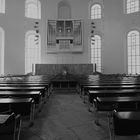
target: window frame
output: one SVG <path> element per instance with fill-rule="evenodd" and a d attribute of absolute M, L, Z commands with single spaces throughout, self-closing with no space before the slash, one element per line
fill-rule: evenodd
<path fill-rule="evenodd" d="M 5 14 L 5 0 L 0 0 L 0 13 L 1 13 Z"/>
<path fill-rule="evenodd" d="M 31 72 L 33 72 L 33 67 L 32 67 L 34 63 L 33 62 L 32 66 L 28 66 L 29 60 L 30 62 L 34 61 L 35 63 L 40 63 L 41 61 L 41 36 L 38 32 L 37 34 L 34 30 L 30 30 L 26 32 L 25 37 L 25 45 L 26 43 L 25 48 L 25 74 Z M 37 43 L 39 44 L 34 44 L 34 46 L 32 46 L 28 48 L 28 42 L 29 44 L 28 40 L 28 36 L 29 38 L 30 36 L 34 36 L 34 42 L 32 43 Z M 35 58 L 35 54 L 35 50 L 34 52 L 33 49 L 32 47 L 36 47 L 36 46 L 39 48 L 36 48 L 36 52 L 38 52 L 39 54 L 38 53 L 39 57 L 37 58 Z M 34 55 L 31 55 L 31 54 L 27 56 L 28 55 L 26 54 L 31 51 L 33 51 L 32 53 L 33 54 L 34 54 Z M 38 39 L 37 42 L 35 42 L 36 40 L 35 39 L 36 35 L 38 35 Z M 29 67 L 32 68 L 30 72 L 30 69 L 28 69 Z M 36 60 L 37 59 L 38 59 L 37 62 L 35 62 Z M 33 56 L 35 59 L 34 60 L 33 60 Z"/>
<path fill-rule="evenodd" d="M 127 70 L 128 74 L 140 74 L 140 34 L 139 30 L 132 30 L 128 32 L 127 35 Z M 135 34 L 135 39 L 134 37 Z"/>
<path fill-rule="evenodd" d="M 128 1 L 130 1 L 130 4 L 131 2 L 132 4 L 134 0 L 128 0 L 124 0 L 124 10 L 125 8 L 124 13 L 128 15 L 131 14 L 138 13 L 140 10 L 140 4 L 139 0 L 137 0 L 138 4 L 138 7 L 137 5 L 138 10 L 134 11 L 136 10 L 133 10 L 137 8 L 133 5 L 131 7 L 131 4 L 130 5 L 130 7 L 128 7 Z M 130 10 L 129 12 L 127 11 Z"/>
<path fill-rule="evenodd" d="M 61 1 L 57 4 L 57 10 L 58 14 L 57 15 L 58 19 L 67 19 L 71 19 L 71 5 L 67 2 L 69 1 L 63 0 Z M 63 7 L 67 8 L 67 13 L 69 13 L 68 17 L 64 17 L 67 15 L 63 16 L 65 15 L 60 15 L 62 14 L 61 11 L 62 9 L 60 8 L 65 8 Z M 63 17 L 64 18 L 62 18 L 62 17 Z"/>
<path fill-rule="evenodd" d="M 41 19 L 41 4 L 40 0 L 26 0 L 25 3 L 25 16 L 26 18 L 37 19 Z M 32 15 L 34 16 L 30 15 L 29 9 L 30 10 L 29 8 L 28 10 L 28 6 L 33 4 L 35 6 L 37 11 L 36 10 L 37 15 Z"/>
<path fill-rule="evenodd" d="M 102 55 L 101 49 L 102 51 L 102 39 L 100 35 L 96 34 L 96 35 L 93 36 L 95 37 L 91 37 L 91 58 L 90 60 L 92 64 L 98 64 L 96 65 L 96 69 L 98 72 L 102 72 L 102 63 L 101 62 L 102 58 L 101 55 L 102 57 L 101 53 Z M 96 46 L 96 42 L 97 40 L 97 44 Z M 95 44 L 92 45 L 93 42 Z M 94 41 L 92 41 L 93 38 Z M 99 67 L 98 65 L 99 62 Z"/>
<path fill-rule="evenodd" d="M 98 3 L 93 3 L 90 8 L 90 18 L 91 20 L 102 19 L 102 5 Z M 96 15 L 95 14 L 91 12 L 95 10 L 92 9 L 95 7 L 95 5 L 96 7 L 97 5 L 98 7 L 99 5 L 98 10 L 99 8 L 100 7 L 100 11 L 101 12 L 96 11 Z M 95 15 L 96 17 L 95 19 Z"/>

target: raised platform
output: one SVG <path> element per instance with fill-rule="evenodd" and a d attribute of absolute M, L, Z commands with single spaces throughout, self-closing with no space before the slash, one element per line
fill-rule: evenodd
<path fill-rule="evenodd" d="M 68 73 L 73 74 L 82 75 L 80 74 L 88 75 L 93 74 L 94 71 L 93 64 L 36 64 L 35 67 L 35 74 L 38 75 L 56 75 L 63 72 L 65 69 Z"/>

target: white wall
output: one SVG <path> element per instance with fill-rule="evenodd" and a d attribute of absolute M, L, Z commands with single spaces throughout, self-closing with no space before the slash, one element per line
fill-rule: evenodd
<path fill-rule="evenodd" d="M 89 56 L 88 53 L 88 37 L 89 29 L 87 28 L 89 23 L 88 18 L 88 2 L 84 0 L 81 0 L 79 5 L 79 0 L 70 0 L 70 4 L 72 8 L 72 18 L 75 19 L 84 19 L 85 24 L 84 25 L 85 29 L 84 30 L 84 48 L 83 53 L 66 53 L 52 54 L 48 54 L 46 51 L 46 45 L 47 39 L 46 41 L 47 35 L 46 37 L 47 30 L 46 25 L 47 27 L 47 20 L 50 19 L 57 19 L 57 4 L 61 1 L 59 0 L 40 0 L 41 2 L 42 12 L 42 16 L 41 20 L 29 19 L 24 16 L 25 10 L 25 1 L 23 0 L 9 0 L 11 1 L 6 1 L 6 14 L 0 14 L 0 25 L 5 31 L 5 74 L 24 74 L 25 72 L 25 33 L 29 30 L 34 30 L 35 21 L 39 21 L 39 28 L 41 36 L 41 55 L 42 63 L 62 63 L 60 64 L 69 63 L 67 64 L 74 63 L 86 63 L 90 62 Z"/>
<path fill-rule="evenodd" d="M 14 0 L 10 1 L 6 1 L 6 13 L 4 14 L 0 14 L 0 26 L 4 29 L 5 33 L 5 63 L 5 74 L 10 73 L 23 73 L 24 71 L 24 34 L 24 1 L 18 0 Z"/>
<path fill-rule="evenodd" d="M 39 28 L 41 36 L 41 45 L 42 63 L 55 63 L 53 64 L 62 63 L 60 64 L 69 63 L 67 64 L 74 63 L 76 64 L 81 63 L 90 63 L 90 41 L 89 43 L 90 33 L 89 6 L 90 0 L 67 0 L 71 6 L 72 15 L 71 13 L 73 19 L 84 19 L 84 44 L 83 49 L 84 47 L 83 53 L 68 53 L 48 54 L 46 51 L 46 42 L 47 42 L 46 38 L 47 28 L 46 29 L 48 19 L 57 19 L 57 5 L 61 0 L 40 0 L 42 4 L 42 19 L 40 20 L 27 19 L 24 15 L 25 11 L 25 0 L 6 0 L 6 14 L 0 14 L 0 25 L 5 31 L 5 74 L 24 74 L 25 64 L 25 35 L 26 31 L 34 29 L 34 22 L 39 20 Z M 102 36 L 102 68 L 104 73 L 126 73 L 127 71 L 126 36 L 128 31 L 132 29 L 140 29 L 140 12 L 133 14 L 125 15 L 123 9 L 123 0 L 92 0 L 97 3 L 97 2 L 102 4 L 103 8 L 103 19 L 95 21 L 96 29 L 95 33 L 96 33 Z"/>
<path fill-rule="evenodd" d="M 45 30 L 42 28 L 46 28 L 44 23 L 46 22 L 45 14 L 45 11 L 42 11 L 42 13 L 44 13 L 42 16 L 44 20 L 45 21 L 41 20 L 29 19 L 25 18 L 25 0 L 6 0 L 6 13 L 4 14 L 0 14 L 0 26 L 4 29 L 5 33 L 5 55 L 4 59 L 5 67 L 5 74 L 24 74 L 25 72 L 25 33 L 29 30 L 34 30 L 35 21 L 39 21 L 39 24 L 42 37 L 42 42 L 45 42 Z M 47 7 L 45 7 L 41 9 L 43 10 Z M 44 45 L 46 43 L 43 43 L 43 47 Z M 42 7 L 44 6 L 42 3 Z"/>
<path fill-rule="evenodd" d="M 90 61 L 88 53 L 89 53 L 88 44 L 89 28 L 88 28 L 89 23 L 88 16 L 88 0 L 67 0 L 69 3 L 71 7 L 71 18 L 74 19 L 82 19 L 84 20 L 84 24 L 83 37 L 84 38 L 83 45 L 83 52 L 81 53 L 61 53 L 53 54 L 47 53 L 43 55 L 43 63 L 49 63 L 66 64 L 70 64 L 86 63 L 90 63 Z M 62 0 L 47 0 L 46 11 L 46 23 L 48 19 L 54 19 L 54 20 L 58 18 L 57 11 L 57 4 Z"/>
<path fill-rule="evenodd" d="M 124 1 L 122 0 L 105 0 L 103 6 L 103 18 L 102 20 L 103 24 L 102 29 L 98 29 L 99 32 L 101 32 L 103 38 L 102 49 L 102 64 L 103 72 L 106 73 L 127 73 L 127 48 L 126 44 L 127 34 L 131 29 L 140 28 L 140 12 L 132 14 L 126 15 L 128 14 L 124 14 L 124 7 L 123 9 L 124 3 L 123 5 Z M 97 27 L 99 26 L 98 24 Z"/>
<path fill-rule="evenodd" d="M 127 32 L 132 29 L 139 29 L 140 27 L 140 12 L 132 14 L 127 15 L 124 11 L 124 0 L 91 0 L 93 1 L 87 0 L 68 0 L 71 6 L 72 10 L 72 18 L 84 19 L 84 49 L 83 53 L 79 54 L 50 54 L 44 55 L 43 60 L 46 63 L 90 63 L 90 40 L 89 42 L 90 34 L 90 22 L 89 18 L 90 4 L 97 3 L 101 4 L 102 8 L 102 12 L 103 12 L 101 20 L 94 20 L 96 28 L 95 30 L 95 34 L 101 35 L 102 39 L 102 72 L 105 73 L 127 73 L 127 46 L 126 42 Z M 47 20 L 48 19 L 57 19 L 57 5 L 60 0 L 47 0 L 46 13 Z"/>

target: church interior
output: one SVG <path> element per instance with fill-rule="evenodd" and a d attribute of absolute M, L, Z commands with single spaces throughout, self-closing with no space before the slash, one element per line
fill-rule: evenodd
<path fill-rule="evenodd" d="M 140 61 L 140 0 L 0 0 L 0 139 L 3 140 L 140 140 Z"/>

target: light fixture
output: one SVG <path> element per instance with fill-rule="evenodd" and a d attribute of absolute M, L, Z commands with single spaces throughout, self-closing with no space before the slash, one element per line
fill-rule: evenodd
<path fill-rule="evenodd" d="M 34 28 L 38 28 L 39 27 L 35 25 Z"/>
<path fill-rule="evenodd" d="M 91 38 L 95 37 L 94 36 L 94 31 L 96 27 L 94 22 L 91 22 Z M 92 39 L 93 43 L 95 40 Z"/>
<path fill-rule="evenodd" d="M 39 34 L 38 36 L 39 32 L 39 23 L 40 22 L 36 21 L 34 26 L 36 34 L 35 37 L 34 41 L 36 42 L 36 45 L 39 44 Z"/>
<path fill-rule="evenodd" d="M 38 38 L 39 36 L 40 35 L 36 35 L 34 36 Z"/>
<path fill-rule="evenodd" d="M 35 22 L 35 24 L 39 24 L 39 22 Z"/>
<path fill-rule="evenodd" d="M 39 33 L 39 30 L 36 30 L 36 33 Z"/>

